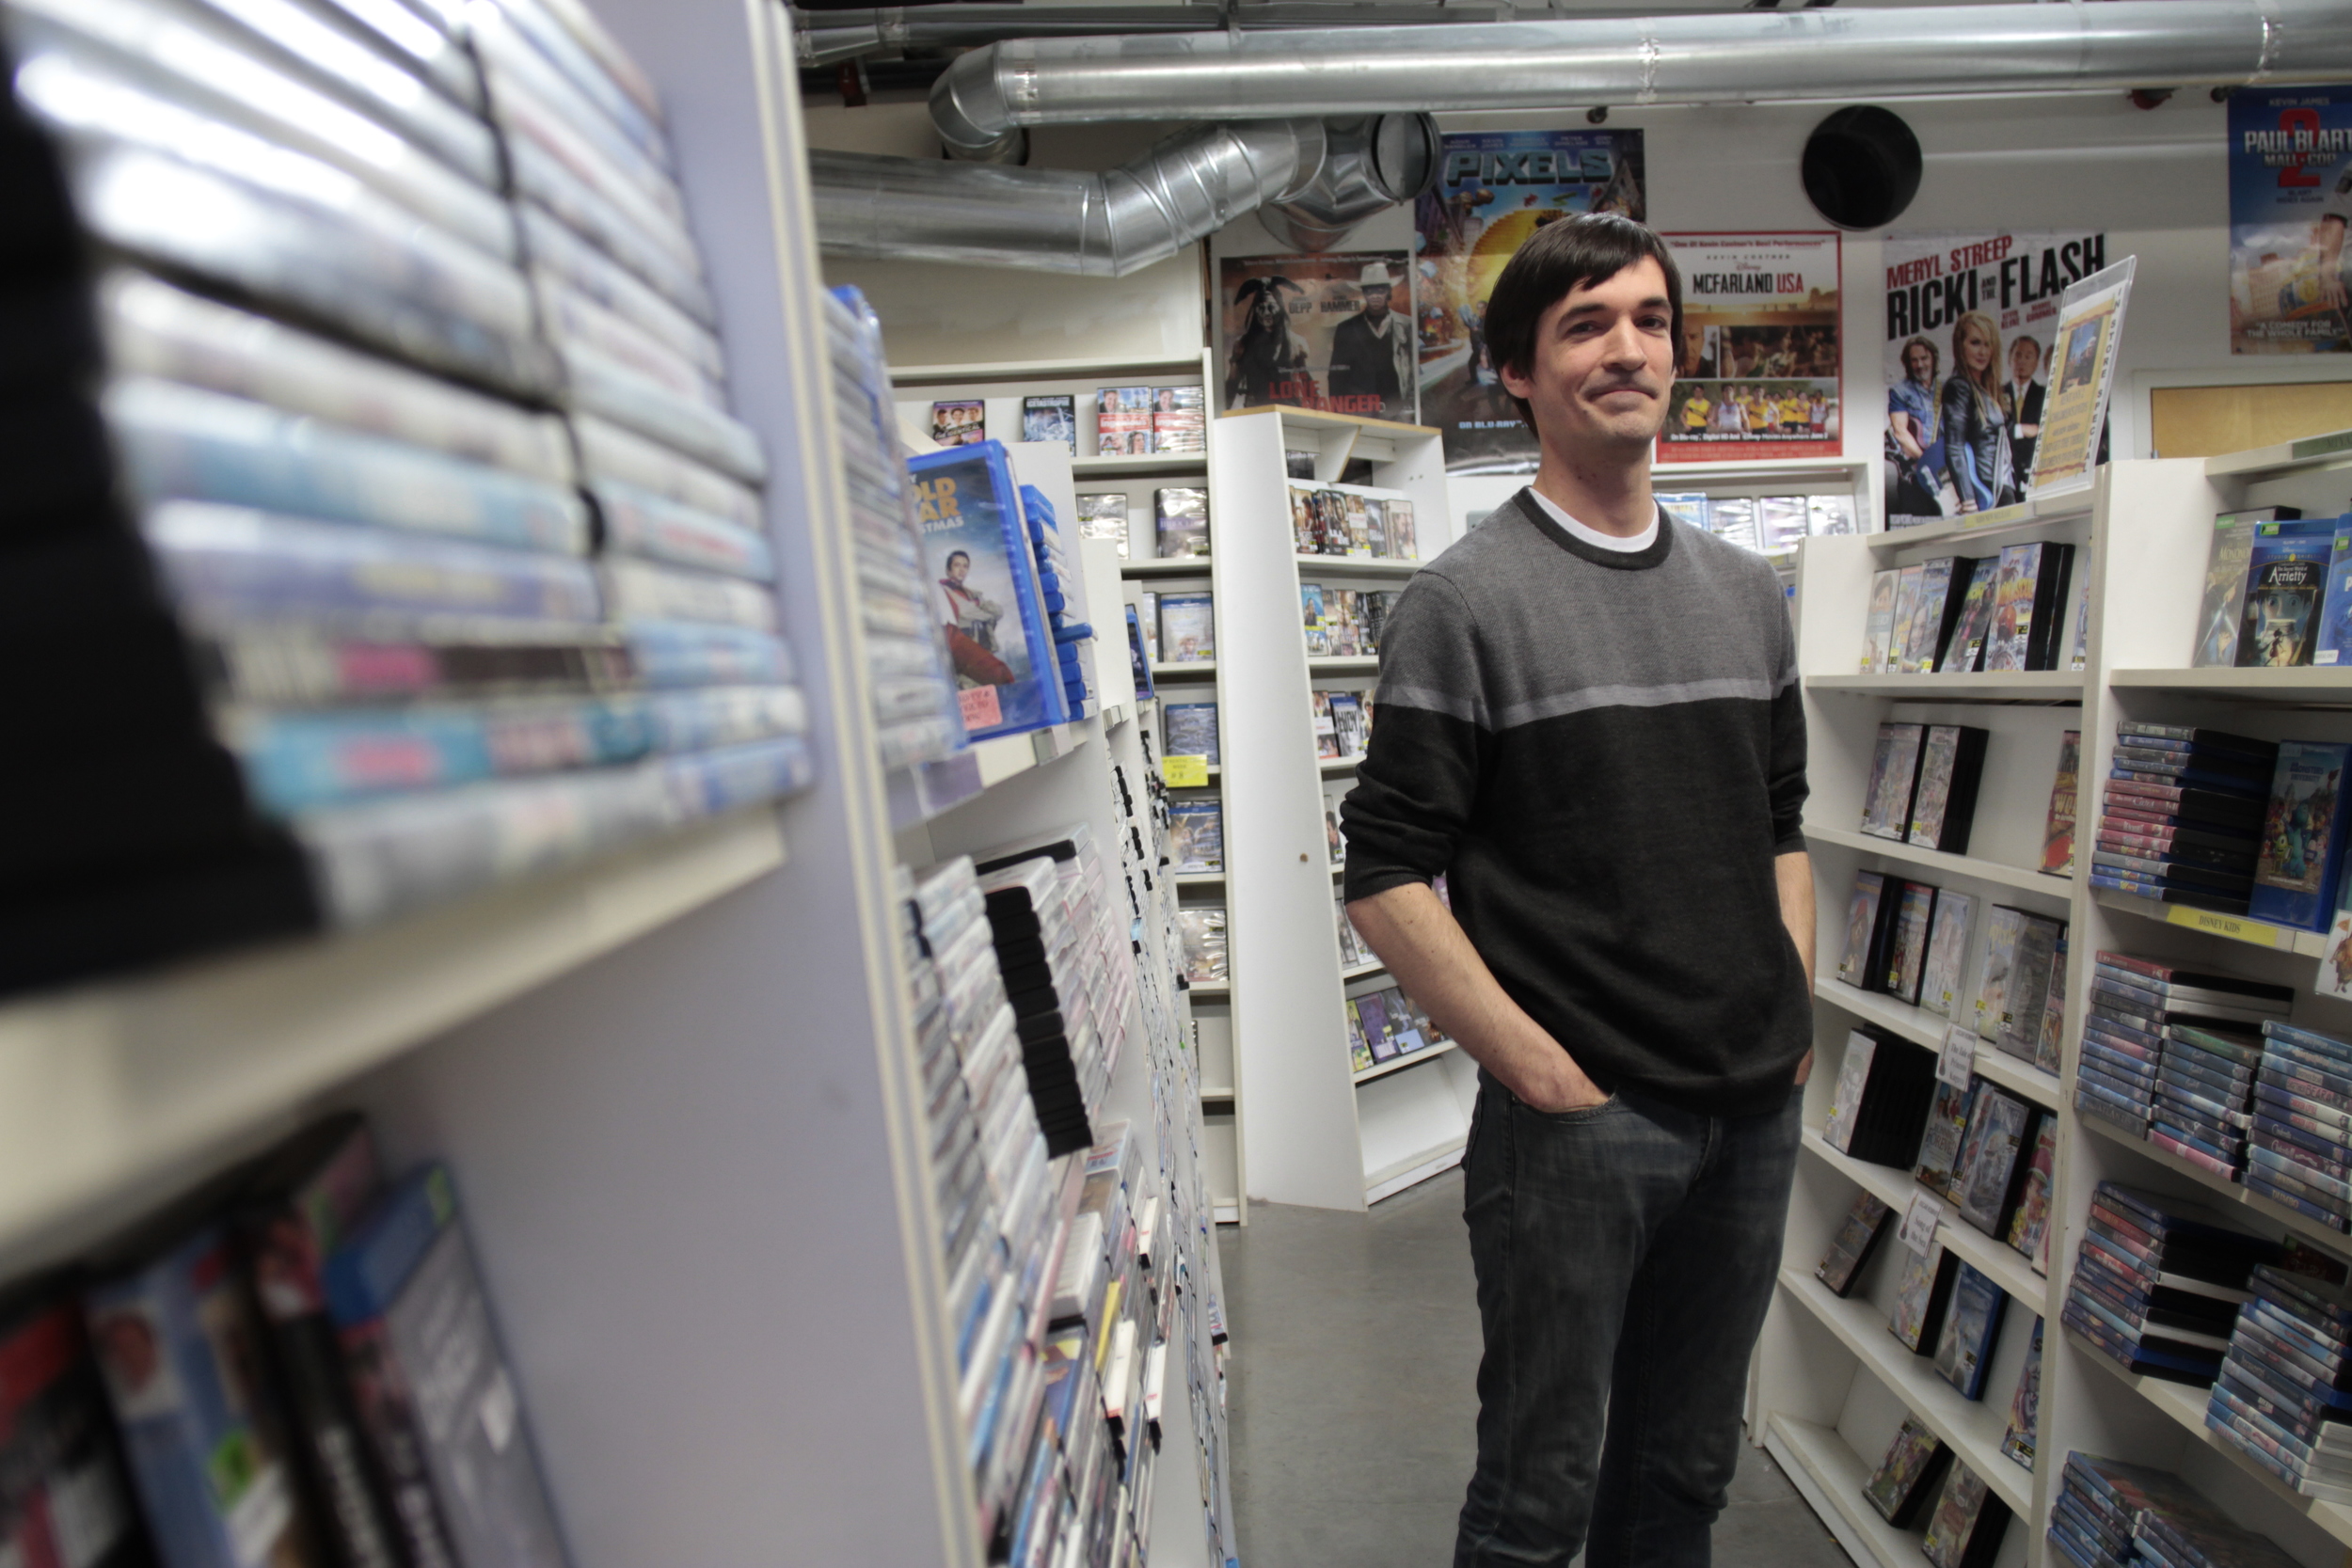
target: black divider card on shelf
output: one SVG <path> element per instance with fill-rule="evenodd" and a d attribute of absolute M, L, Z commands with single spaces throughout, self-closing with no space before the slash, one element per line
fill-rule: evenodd
<path fill-rule="evenodd" d="M 1858 1194 L 1827 1251 L 1817 1266 L 1816 1276 L 1840 1298 L 1848 1296 L 1885 1234 L 1893 1212 L 1889 1205 L 1867 1190 Z"/>
<path fill-rule="evenodd" d="M 1865 1483 L 1862 1495 L 1874 1510 L 1898 1530 L 1913 1528 L 1931 1501 L 1938 1495 L 1953 1452 L 1916 1417 L 1908 1414 L 1875 1470 Z"/>
<path fill-rule="evenodd" d="M 1879 725 L 1869 777 L 1866 786 L 1860 832 L 1872 835 L 1900 841 L 1910 826 L 1926 726 L 1916 723 L 1888 722 Z"/>
<path fill-rule="evenodd" d="M 1907 841 L 1954 855 L 1966 853 L 1990 732 L 1972 726 L 1935 724 L 1927 726 L 1918 769 L 1918 780 L 1908 821 Z"/>
<path fill-rule="evenodd" d="M 1883 1031 L 1859 1028 L 1849 1034 L 1831 1110 L 1821 1136 L 1835 1148 L 1866 1162 L 1908 1168 L 1916 1155 L 1934 1085 L 1936 1053 Z"/>

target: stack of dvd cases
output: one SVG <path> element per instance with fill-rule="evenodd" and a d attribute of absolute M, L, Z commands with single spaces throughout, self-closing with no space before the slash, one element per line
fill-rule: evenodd
<path fill-rule="evenodd" d="M 2276 744 L 2210 729 L 2120 721 L 2090 876 L 2093 885 L 2156 900 L 2232 913 L 2247 913 L 2254 884 L 2266 800 L 2280 749 Z"/>
<path fill-rule="evenodd" d="M 56 830 L 11 863 L 0 986 L 37 985 L 264 936 L 379 920 L 797 785 L 808 776 L 804 714 L 776 627 L 755 442 L 716 407 L 721 364 L 672 183 L 661 224 L 622 225 L 590 244 L 500 184 L 564 144 L 575 198 L 612 183 L 615 135 L 666 160 L 649 94 L 586 14 L 564 0 L 562 23 L 531 0 L 464 11 L 493 83 L 441 22 L 397 5 L 337 8 L 200 0 L 4 0 L 0 18 L 12 61 L 10 196 L 23 235 L 8 293 L 23 325 L 11 433 L 27 444 L 0 506 L 12 515 L 14 631 L 76 674 L 21 703 L 31 755 L 68 758 L 20 775 L 21 806 Z M 92 249 L 102 264 L 93 293 L 74 263 Z M 699 383 L 675 377 L 664 352 L 698 364 Z"/>
<path fill-rule="evenodd" d="M 2253 1271 L 2251 1300 L 2242 1308 L 2206 1414 L 2206 1426 L 2292 1488 L 2305 1495 L 2340 1502 L 2352 1501 L 2352 1307 L 2342 1286 L 2266 1265 Z"/>
<path fill-rule="evenodd" d="M 2247 1186 L 2338 1231 L 2352 1229 L 2352 1044 L 2271 1018 L 2264 1022 L 2251 1106 L 2252 1119 L 2244 1180 Z"/>
<path fill-rule="evenodd" d="M 2187 972 L 2121 952 L 2103 950 L 2096 954 L 2076 1094 L 2076 1106 L 2221 1175 L 2233 1178 L 2244 1168 L 2254 1070 L 2261 1042 L 2251 1027 L 2284 1014 L 2292 1001 L 2292 990 L 2231 975 Z"/>
<path fill-rule="evenodd" d="M 1046 496 L 1034 486 L 1023 485 L 1020 493 L 1036 559 L 1039 588 L 1045 610 L 1058 673 L 1072 721 L 1086 718 L 1099 710 L 1099 699 L 1088 681 L 1082 648 L 1095 635 L 1086 617 L 1082 578 L 1079 567 L 1063 545 L 1055 510 Z"/>
<path fill-rule="evenodd" d="M 905 932 L 919 961 L 910 964 L 920 1026 L 926 1086 L 931 1092 L 934 1168 L 940 1181 L 949 1323 L 959 1355 L 959 1401 L 985 1540 L 1008 1534 L 1047 1386 L 1045 1334 L 1076 1193 L 1074 1163 L 1049 1159 L 1030 1101 L 1015 1023 L 995 958 L 983 899 L 969 859 L 960 858 L 934 869 L 912 887 Z M 985 1203 L 994 1219 L 960 1236 L 953 1224 L 968 1203 Z M 943 1053 L 953 1058 L 966 1103 L 960 1111 Z M 967 1151 L 958 1129 L 968 1118 L 973 1142 Z"/>
<path fill-rule="evenodd" d="M 924 578 L 913 487 L 898 429 L 879 320 L 860 291 L 847 286 L 832 290 L 824 304 L 836 404 L 841 412 L 840 440 L 880 759 L 885 769 L 941 759 L 964 745 L 964 731 L 940 616 L 932 610 Z"/>
<path fill-rule="evenodd" d="M 2095 1191 L 2062 1317 L 2065 1325 L 2134 1373 L 2199 1386 L 2210 1385 L 2218 1373 L 2254 1266 L 2278 1260 L 2278 1243 L 2241 1231 L 2202 1209 L 2105 1181 Z"/>
<path fill-rule="evenodd" d="M 1041 844 L 992 853 L 979 865 L 1006 988 L 1019 1015 L 1032 1096 L 1051 1151 L 1057 1155 L 1088 1146 L 1123 1041 L 1132 995 L 1132 963 L 1117 927 L 1090 833 L 1083 824 Z"/>
<path fill-rule="evenodd" d="M 2173 1473 L 2076 1452 L 2067 1455 L 2046 1537 L 2064 1561 L 2085 1568 L 2116 1568 L 2137 1561 L 2175 1561 L 2163 1543 L 2185 1529 L 2234 1530 L 2215 1505 Z M 2144 1550 L 2144 1543 L 2159 1542 L 2156 1554 Z M 2247 1560 L 2269 1562 L 2276 1559 L 2255 1557 Z M 2181 1562 L 2200 1562 L 2201 1559 L 2182 1558 Z"/>

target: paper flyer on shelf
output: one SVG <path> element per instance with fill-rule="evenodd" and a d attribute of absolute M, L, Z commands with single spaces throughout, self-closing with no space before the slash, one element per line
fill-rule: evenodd
<path fill-rule="evenodd" d="M 2137 261 L 2128 257 L 2067 289 L 2059 309 L 2055 335 L 2057 350 L 2029 491 L 2041 495 L 2089 485 L 2097 463 L 2125 309 Z"/>
<path fill-rule="evenodd" d="M 2231 272 L 2230 331 L 2233 355 L 2352 352 L 2352 321 L 2347 321 L 2346 225 L 2352 222 L 2352 87 L 2248 87 L 2234 90 L 2228 104 Z"/>
<path fill-rule="evenodd" d="M 1683 342 L 1657 459 L 1661 463 L 1836 456 L 1842 452 L 1840 321 L 1840 240 L 1836 232 L 1674 233 L 1666 235 L 1683 279 Z"/>
<path fill-rule="evenodd" d="M 1534 471 L 1538 447 L 1495 374 L 1483 335 L 1486 305 L 1501 271 L 1529 236 L 1563 216 L 1597 211 L 1617 212 L 1641 221 L 1646 217 L 1643 133 L 1638 128 L 1461 133 L 1443 137 L 1438 182 L 1415 202 L 1421 420 L 1441 430 L 1448 469 L 1455 472 Z"/>
<path fill-rule="evenodd" d="M 1404 423 L 1419 422 L 1414 356 L 1412 270 L 1404 250 L 1320 255 L 1229 257 L 1222 260 L 1218 306 L 1223 382 L 1220 406 L 1230 410 L 1279 404 L 1327 410 Z"/>
<path fill-rule="evenodd" d="M 2067 287 L 2105 266 L 2106 235 L 2095 232 L 1989 230 L 1887 235 L 1883 245 L 1885 433 L 1882 437 L 1888 527 L 1903 527 L 2016 503 L 2031 473 L 2042 431 L 2059 299 Z"/>

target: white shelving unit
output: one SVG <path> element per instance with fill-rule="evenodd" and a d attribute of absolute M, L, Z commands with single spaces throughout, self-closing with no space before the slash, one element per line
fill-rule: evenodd
<path fill-rule="evenodd" d="M 2267 1235 L 2292 1235 L 2352 1259 L 2352 1240 L 2070 1108 L 2092 954 L 2109 948 L 2295 985 L 2297 1021 L 2332 1033 L 2352 1029 L 2352 1006 L 2310 995 L 2321 942 L 2315 935 L 2094 891 L 2085 877 L 2046 877 L 2037 868 L 2059 730 L 2082 731 L 2075 853 L 2086 864 L 2119 719 L 2202 723 L 2269 737 L 2352 738 L 2352 672 L 2186 670 L 2214 515 L 2277 501 L 2326 515 L 2341 509 L 2341 451 L 2298 458 L 2285 450 L 2203 461 L 2122 462 L 2101 470 L 2092 490 L 1929 530 L 1808 541 L 1800 570 L 1800 656 L 1813 747 L 1807 826 L 1820 907 L 1817 1054 L 1779 1292 L 1755 1363 L 1749 1424 L 1858 1562 L 1913 1568 L 1918 1533 L 1890 1530 L 1858 1495 L 1906 1409 L 1925 1419 L 2016 1509 L 2001 1562 L 2056 1568 L 2042 1540 L 2062 1456 L 2074 1449 L 2174 1468 L 2236 1517 L 2313 1568 L 2346 1561 L 2352 1512 L 2295 1496 L 2205 1432 L 2205 1390 L 2133 1377 L 2063 1331 L 2058 1317 L 2086 1212 L 2098 1181 L 2109 1179 L 2202 1202 Z M 1936 1241 L 1994 1277 L 2011 1299 L 1981 1403 L 1963 1402 L 1885 1330 L 1898 1243 L 1890 1235 L 1849 1301 L 1834 1298 L 1812 1275 L 1858 1188 L 1902 1208 L 1914 1187 L 1908 1171 L 1854 1162 L 1819 1137 L 1849 1029 L 1868 1022 L 1931 1048 L 1942 1044 L 1947 1019 L 1835 980 L 1852 875 L 1876 868 L 2069 920 L 2066 1043 L 2058 1075 L 1980 1048 L 1976 1070 L 2059 1116 L 2049 1278 L 2037 1277 L 2010 1247 L 1947 1219 Z M 2040 537 L 2091 546 L 2089 669 L 2019 675 L 1867 676 L 1855 674 L 1872 570 Z M 1969 852 L 1948 856 L 1856 832 L 1876 724 L 1889 718 L 1976 724 L 1992 732 Z M 2007 1411 L 2037 1315 L 2045 1321 L 2038 1466 L 2030 1473 L 1997 1453 Z M 1985 920 L 1980 907 L 1966 974 L 1972 994 Z"/>
<path fill-rule="evenodd" d="M 449 1162 L 570 1556 L 580 1567 L 785 1560 L 982 1568 L 940 1271 L 932 1175 L 894 909 L 890 795 L 876 757 L 787 16 L 774 6 L 717 0 L 595 0 L 594 8 L 659 87 L 725 340 L 734 411 L 763 438 L 776 476 L 765 495 L 785 623 L 810 702 L 818 780 L 805 795 L 360 934 L 260 949 L 0 1007 L 0 1279 L 72 1257 L 122 1221 L 331 1106 L 365 1108 L 396 1165 L 434 1156 Z M 1134 726 L 1130 703 L 1118 718 L 977 750 L 950 768 L 969 787 L 953 802 L 909 800 L 924 840 L 1027 814 L 1067 822 L 1108 807 L 1106 755 Z M 1205 1566 L 1208 1552 L 1183 1370 L 1171 1365 L 1152 1561 Z M 1158 1124 L 1140 1052 L 1120 1066 L 1111 1103 L 1149 1138 Z"/>
<path fill-rule="evenodd" d="M 1324 827 L 1325 786 L 1346 780 L 1356 760 L 1316 757 L 1310 691 L 1348 689 L 1369 695 L 1376 681 L 1377 658 L 1310 658 L 1299 617 L 1301 581 L 1381 589 L 1400 587 L 1416 564 L 1295 553 L 1284 451 L 1313 450 L 1319 483 L 1334 483 L 1351 460 L 1370 461 L 1376 487 L 1412 499 L 1421 552 L 1434 557 L 1449 541 L 1443 462 L 1437 432 L 1291 408 L 1224 414 L 1214 424 L 1211 473 L 1220 665 L 1247 676 L 1220 675 L 1229 932 L 1234 955 L 1232 994 L 1236 1085 L 1248 1108 L 1240 1133 L 1252 1198 L 1355 1210 L 1459 1163 L 1476 1071 L 1466 1053 L 1426 1051 L 1359 1076 L 1350 1064 L 1343 998 L 1390 983 L 1376 964 L 1343 966 L 1333 911 L 1337 892 Z"/>

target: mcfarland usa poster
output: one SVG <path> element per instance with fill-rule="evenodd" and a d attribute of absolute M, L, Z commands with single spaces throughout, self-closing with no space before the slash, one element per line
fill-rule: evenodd
<path fill-rule="evenodd" d="M 1524 241 L 1546 225 L 1573 214 L 1604 210 L 1646 218 L 1642 131 L 1592 129 L 1466 133 L 1444 136 L 1438 183 L 1416 202 L 1419 349 L 1422 420 L 1441 430 L 1448 469 L 1460 473 L 1533 472 L 1540 456 L 1534 437 L 1522 424 L 1491 363 L 1484 335 L 1485 311 L 1496 279 Z"/>
<path fill-rule="evenodd" d="M 2003 231 L 1888 234 L 1883 244 L 1885 432 L 1883 442 L 1888 527 L 1903 527 L 2016 504 L 2030 480 L 2049 379 L 2052 341 L 2065 287 L 2103 268 L 2106 258 L 2103 232 Z"/>
<path fill-rule="evenodd" d="M 2239 355 L 2352 352 L 2352 322 L 2347 322 L 2347 224 L 2352 222 L 2352 86 L 2311 88 L 2237 88 L 2229 99 L 2232 351 Z"/>
<path fill-rule="evenodd" d="M 1834 457 L 1842 452 L 1840 319 L 1840 241 L 1835 231 L 1666 235 L 1683 279 L 1683 344 L 1657 459 L 1662 464 L 1713 460 Z"/>
<path fill-rule="evenodd" d="M 1315 408 L 1406 423 L 1419 423 L 1410 260 L 1403 250 L 1297 256 L 1227 257 L 1222 261 L 1219 303 L 1223 375 L 1220 406 L 1228 410 L 1276 404 Z"/>

